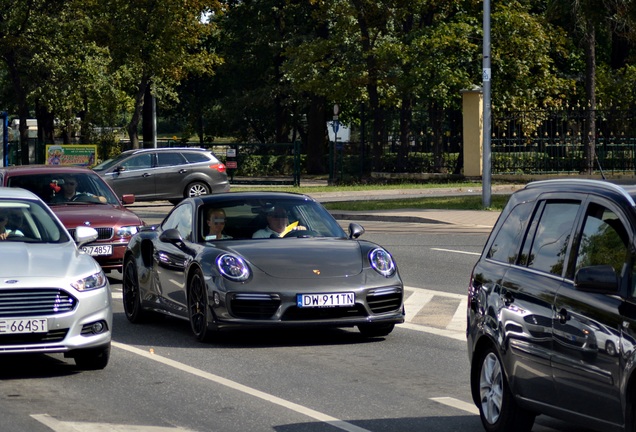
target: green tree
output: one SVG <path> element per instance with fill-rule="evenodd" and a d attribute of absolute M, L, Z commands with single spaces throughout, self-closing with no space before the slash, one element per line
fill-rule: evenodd
<path fill-rule="evenodd" d="M 121 79 L 122 90 L 129 98 L 131 108 L 131 116 L 126 128 L 133 148 L 139 148 L 139 138 L 138 133 L 146 90 L 150 85 L 152 94 L 159 99 L 178 101 L 178 96 L 174 91 L 176 87 L 189 73 L 212 74 L 214 66 L 219 60 L 215 53 L 204 50 L 201 43 L 213 30 L 213 21 L 204 19 L 211 13 L 218 13 L 222 10 L 221 5 L 217 0 L 190 0 L 186 2 L 179 0 L 110 0 L 99 3 L 98 25 L 95 29 L 98 41 L 109 48 L 113 61 L 111 65 L 113 73 Z"/>

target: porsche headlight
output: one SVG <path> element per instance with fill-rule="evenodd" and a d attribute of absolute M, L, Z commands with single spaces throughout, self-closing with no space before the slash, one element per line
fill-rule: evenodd
<path fill-rule="evenodd" d="M 120 227 L 115 234 L 119 237 L 131 237 L 139 231 L 139 227 L 137 226 L 122 226 L 124 227 Z"/>
<path fill-rule="evenodd" d="M 231 254 L 223 254 L 216 259 L 217 266 L 221 274 L 225 277 L 233 281 L 244 281 L 248 279 L 250 275 L 250 270 L 247 264 L 241 257 Z"/>
<path fill-rule="evenodd" d="M 390 254 L 385 250 L 381 248 L 377 248 L 372 250 L 369 254 L 369 260 L 372 268 L 382 275 L 388 277 L 394 274 L 396 270 L 395 262 Z"/>
<path fill-rule="evenodd" d="M 99 272 L 85 278 L 79 280 L 70 284 L 70 285 L 78 291 L 87 291 L 101 288 L 105 287 L 107 283 L 107 279 L 103 271 Z"/>

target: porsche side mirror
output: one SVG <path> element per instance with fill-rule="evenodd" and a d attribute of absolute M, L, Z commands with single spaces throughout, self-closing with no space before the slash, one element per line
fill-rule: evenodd
<path fill-rule="evenodd" d="M 164 231 L 160 234 L 159 239 L 160 241 L 170 243 L 179 246 L 179 244 L 183 244 L 183 239 L 180 234 L 178 230 L 174 228 L 172 228 Z"/>
<path fill-rule="evenodd" d="M 352 239 L 356 239 L 362 235 L 365 231 L 363 227 L 360 225 L 356 223 L 350 223 L 348 228 L 349 234 L 349 238 Z"/>

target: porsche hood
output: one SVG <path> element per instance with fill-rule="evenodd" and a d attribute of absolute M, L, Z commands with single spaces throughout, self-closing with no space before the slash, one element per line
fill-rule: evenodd
<path fill-rule="evenodd" d="M 347 277 L 356 275 L 361 273 L 366 258 L 362 255 L 360 243 L 355 241 L 340 239 L 313 238 L 311 239 L 282 239 L 274 241 L 260 240 L 249 241 L 239 245 L 233 244 L 231 250 L 248 260 L 250 264 L 269 275 L 276 278 L 311 278 L 319 274 L 323 277 Z"/>

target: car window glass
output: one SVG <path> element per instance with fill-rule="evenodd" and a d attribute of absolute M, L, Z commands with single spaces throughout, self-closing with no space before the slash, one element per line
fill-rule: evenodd
<path fill-rule="evenodd" d="M 191 163 L 210 162 L 210 158 L 207 153 L 197 152 L 184 152 L 183 155 L 187 160 L 190 164 Z"/>
<path fill-rule="evenodd" d="M 488 258 L 503 262 L 516 263 L 520 240 L 524 233 L 527 222 L 533 207 L 533 203 L 522 203 L 514 208 L 510 213 L 501 227 L 492 243 L 487 255 Z"/>
<path fill-rule="evenodd" d="M 186 163 L 186 161 L 180 153 L 176 152 L 158 152 L 157 155 L 157 165 L 160 167 L 170 166 L 181 165 Z"/>
<path fill-rule="evenodd" d="M 143 154 L 134 156 L 127 160 L 119 165 L 127 170 L 132 170 L 147 169 L 152 167 L 152 158 L 150 153 Z"/>
<path fill-rule="evenodd" d="M 192 241 L 192 210 L 190 204 L 184 204 L 174 209 L 162 224 L 162 229 L 165 230 L 173 228 L 178 230 L 182 238 L 188 241 Z"/>
<path fill-rule="evenodd" d="M 11 233 L 11 237 L 9 237 L 12 242 L 27 242 L 31 243 L 48 242 L 56 243 L 70 241 L 64 229 L 54 218 L 51 213 L 49 208 L 42 204 L 31 201 L 19 201 L 0 201 L 0 218 L 5 217 L 5 229 Z"/>
<path fill-rule="evenodd" d="M 577 257 L 575 270 L 579 270 L 581 267 L 599 265 L 611 265 L 619 275 L 628 255 L 628 238 L 627 231 L 617 215 L 612 211 L 600 205 L 592 203 L 589 207 L 586 213 L 579 249 Z"/>
<path fill-rule="evenodd" d="M 528 267 L 558 275 L 562 274 L 564 267 L 567 247 L 580 202 L 547 202 L 540 218 L 532 245 L 528 261 Z"/>

